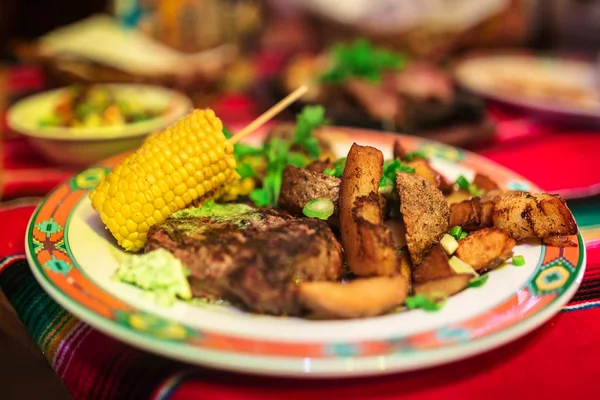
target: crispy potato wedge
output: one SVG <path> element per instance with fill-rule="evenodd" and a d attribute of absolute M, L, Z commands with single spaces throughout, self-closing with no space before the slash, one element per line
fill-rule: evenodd
<path fill-rule="evenodd" d="M 462 202 L 452 204 L 450 207 L 450 226 L 459 226 L 466 231 L 474 231 L 479 229 L 493 226 L 493 218 L 494 202 L 490 200 L 488 201 L 483 201 L 481 197 L 474 197 L 471 199 L 462 201 Z"/>
<path fill-rule="evenodd" d="M 316 160 L 312 162 L 306 166 L 306 170 L 313 172 L 317 172 L 322 173 L 325 169 L 329 168 L 333 168 L 334 164 L 334 162 L 330 159 L 327 159 L 323 160 Z"/>
<path fill-rule="evenodd" d="M 516 243 L 508 234 L 501 230 L 496 228 L 486 228 L 471 233 L 466 237 L 458 241 L 459 246 L 455 253 L 456 257 L 473 267 L 477 271 L 487 270 L 492 269 L 498 266 L 513 255 L 513 249 Z"/>
<path fill-rule="evenodd" d="M 338 203 L 339 199 L 340 179 L 317 172 L 307 170 L 288 165 L 284 170 L 282 178 L 282 184 L 278 204 L 280 208 L 296 215 L 303 215 L 303 209 L 305 204 L 310 200 L 322 198 L 327 198 L 331 200 L 335 206 L 334 213 L 328 220 L 329 224 L 337 225 L 339 220 L 338 214 L 339 210 Z"/>
<path fill-rule="evenodd" d="M 469 200 L 472 196 L 465 190 L 456 190 L 446 195 L 446 200 L 448 204 L 450 207 L 454 204 Z M 452 209 L 451 211 L 451 219 L 452 217 Z M 451 226 L 453 226 L 452 223 Z"/>
<path fill-rule="evenodd" d="M 486 192 L 492 191 L 500 189 L 499 185 L 486 175 L 478 173 L 477 173 L 474 178 L 473 182 L 472 182 L 476 187 L 485 191 Z"/>
<path fill-rule="evenodd" d="M 406 281 L 408 286 L 411 287 L 412 285 L 412 264 L 407 250 L 406 249 L 400 253 L 399 258 L 400 258 L 399 273 Z"/>
<path fill-rule="evenodd" d="M 417 284 L 412 287 L 415 295 L 422 294 L 429 298 L 444 298 L 449 297 L 465 289 L 473 277 L 471 274 L 456 274 L 453 276 L 449 277 Z"/>
<path fill-rule="evenodd" d="M 391 233 L 396 247 L 399 248 L 406 246 L 406 230 L 402 219 L 398 218 L 393 218 L 385 221 L 385 224 Z"/>
<path fill-rule="evenodd" d="M 395 140 L 393 147 L 393 155 L 394 159 L 398 158 L 402 160 L 405 158 L 408 153 L 404 147 L 402 145 L 399 140 Z"/>
<path fill-rule="evenodd" d="M 385 220 L 385 224 L 390 231 L 392 235 L 396 249 L 400 249 L 399 260 L 399 265 L 398 272 L 407 280 L 409 287 L 412 283 L 412 266 L 406 244 L 406 233 L 404 224 L 402 219 L 397 218 L 393 219 Z"/>
<path fill-rule="evenodd" d="M 543 241 L 546 245 L 551 246 L 562 248 L 567 247 L 577 247 L 577 243 L 572 239 L 568 236 L 549 236 L 545 238 L 544 237 Z"/>
<path fill-rule="evenodd" d="M 403 304 L 408 292 L 408 286 L 406 281 L 403 277 L 399 276 L 362 278 L 344 284 L 335 282 L 302 282 L 299 287 L 299 299 L 301 303 L 309 312 L 310 316 L 321 319 L 341 319 L 367 317 L 383 314 Z"/>
<path fill-rule="evenodd" d="M 544 238 L 551 236 L 575 235 L 578 229 L 573 216 L 563 199 L 558 196 L 544 193 L 533 194 L 525 192 L 514 192 L 502 195 L 496 203 L 493 213 L 493 222 L 494 226 L 506 232 L 513 238 L 518 241 L 533 237 Z"/>
<path fill-rule="evenodd" d="M 404 164 L 414 169 L 415 169 L 415 173 L 423 178 L 432 185 L 437 188 L 441 187 L 440 186 L 441 178 L 441 174 L 432 168 L 427 160 L 420 158 L 416 158 L 411 161 L 404 162 Z"/>
<path fill-rule="evenodd" d="M 450 212 L 446 201 L 441 191 L 416 174 L 399 172 L 396 175 L 396 183 L 401 202 L 400 209 L 406 229 L 407 246 L 414 266 L 418 265 L 434 244 L 438 242 L 448 230 Z"/>
<path fill-rule="evenodd" d="M 456 273 L 449 264 L 449 259 L 446 252 L 440 244 L 435 244 L 424 258 L 420 264 L 414 266 L 413 271 L 413 279 L 415 283 L 422 283 L 427 281 L 443 279 L 456 275 Z"/>
<path fill-rule="evenodd" d="M 340 187 L 339 212 L 341 237 L 345 250 L 346 260 L 351 271 L 360 276 L 367 276 L 378 275 L 382 276 L 395 274 L 399 263 L 397 250 L 391 233 L 383 223 L 383 213 L 381 203 L 381 197 L 378 191 L 382 174 L 383 154 L 375 148 L 354 144 L 348 154 Z"/>

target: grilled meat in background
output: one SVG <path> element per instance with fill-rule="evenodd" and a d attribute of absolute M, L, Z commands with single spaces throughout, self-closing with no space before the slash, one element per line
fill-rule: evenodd
<path fill-rule="evenodd" d="M 361 128 L 394 131 L 428 138 L 459 146 L 488 139 L 494 134 L 494 128 L 491 122 L 486 119 L 485 102 L 479 97 L 455 87 L 453 80 L 449 73 L 433 64 L 425 62 L 415 62 L 398 71 L 384 72 L 380 84 L 375 84 L 359 78 L 354 78 L 340 84 L 313 84 L 307 96 L 289 107 L 287 114 L 291 117 L 296 114 L 307 104 L 320 104 L 326 107 L 331 124 Z M 310 62 L 310 56 L 300 56 L 290 62 L 280 78 L 264 82 L 257 87 L 256 94 L 265 106 L 270 104 L 319 72 L 321 67 L 318 62 Z"/>
<path fill-rule="evenodd" d="M 264 208 L 226 217 L 172 217 L 150 229 L 145 250 L 149 251 L 159 248 L 163 248 L 173 253 L 191 272 L 190 283 L 195 297 L 226 300 L 245 309 L 260 313 L 298 316 L 304 314 L 298 298 L 298 284 L 304 281 L 337 281 L 340 277 L 343 260 L 341 247 L 331 230 L 324 221 L 313 219 L 297 219 L 284 212 Z"/>

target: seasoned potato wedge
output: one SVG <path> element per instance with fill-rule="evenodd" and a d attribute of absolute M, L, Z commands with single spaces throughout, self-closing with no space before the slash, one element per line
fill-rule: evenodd
<path fill-rule="evenodd" d="M 572 239 L 568 236 L 548 236 L 543 240 L 546 245 L 551 246 L 562 248 L 567 247 L 577 247 L 577 243 Z"/>
<path fill-rule="evenodd" d="M 283 172 L 281 189 L 278 201 L 278 206 L 283 209 L 293 214 L 302 215 L 305 204 L 310 200 L 322 198 L 327 198 L 331 200 L 335 207 L 334 214 L 330 217 L 328 222 L 337 226 L 339 209 L 338 205 L 339 195 L 340 179 L 317 172 L 307 170 L 288 165 Z"/>
<path fill-rule="evenodd" d="M 485 191 L 486 192 L 497 190 L 500 188 L 499 185 L 486 175 L 478 173 L 477 173 L 474 178 L 473 183 L 476 187 Z"/>
<path fill-rule="evenodd" d="M 578 229 L 573 216 L 563 200 L 557 195 L 542 193 L 534 194 L 523 192 L 515 192 L 502 195 L 496 203 L 493 213 L 493 222 L 494 226 L 506 232 L 517 241 L 533 237 L 543 238 L 560 235 L 573 235 L 577 233 Z"/>
<path fill-rule="evenodd" d="M 379 192 L 379 182 L 382 176 L 383 154 L 378 150 L 371 147 L 354 144 L 348 154 L 340 188 L 339 210 L 341 238 L 345 250 L 346 260 L 351 271 L 360 276 L 382 275 L 395 275 L 399 263 L 397 251 L 391 233 L 383 223 L 383 215 Z"/>
<path fill-rule="evenodd" d="M 429 298 L 445 298 L 453 295 L 465 289 L 473 277 L 471 274 L 458 274 L 445 278 L 424 282 L 413 286 L 414 295 L 422 294 Z"/>
<path fill-rule="evenodd" d="M 446 196 L 446 200 L 448 204 L 450 207 L 454 204 L 469 200 L 472 196 L 465 190 L 455 190 L 457 191 L 453 191 L 447 195 Z M 452 217 L 452 208 L 451 210 L 451 219 Z M 453 226 L 452 224 L 449 225 Z"/>
<path fill-rule="evenodd" d="M 399 140 L 395 140 L 393 147 L 393 155 L 394 159 L 398 158 L 402 160 L 405 158 L 408 153 L 404 147 L 402 145 Z"/>
<path fill-rule="evenodd" d="M 487 270 L 497 267 L 504 261 L 511 257 L 513 253 L 513 249 L 516 244 L 515 240 L 502 230 L 495 228 L 486 228 L 471 233 L 466 237 L 458 241 L 459 246 L 455 253 L 456 257 L 473 267 L 476 271 Z"/>
<path fill-rule="evenodd" d="M 474 197 L 471 199 L 462 201 L 462 202 L 452 204 L 450 207 L 450 226 L 459 226 L 466 231 L 472 231 L 493 226 L 493 211 L 495 206 L 493 201 L 483 201 L 481 197 Z"/>
<path fill-rule="evenodd" d="M 440 191 L 421 177 L 415 174 L 402 172 L 397 172 L 396 177 L 396 183 L 401 202 L 400 209 L 406 229 L 407 246 L 414 266 L 418 265 L 434 244 L 438 242 L 448 230 L 450 213 L 446 200 Z"/>
<path fill-rule="evenodd" d="M 344 284 L 333 282 L 302 282 L 299 287 L 299 298 L 301 303 L 309 312 L 312 317 L 322 319 L 338 319 L 367 317 L 379 315 L 389 311 L 403 304 L 408 291 L 407 281 L 401 276 L 392 276 L 390 277 L 375 277 L 358 279 Z"/>
<path fill-rule="evenodd" d="M 416 158 L 411 161 L 404 162 L 404 164 L 414 169 L 415 169 L 415 173 L 423 178 L 432 185 L 437 188 L 441 187 L 440 186 L 441 178 L 441 174 L 432 168 L 427 160 L 420 158 Z"/>
<path fill-rule="evenodd" d="M 406 244 L 406 233 L 404 224 L 402 220 L 398 218 L 396 219 L 390 219 L 385 221 L 385 224 L 390 231 L 392 235 L 396 249 L 400 249 L 399 260 L 399 265 L 398 272 L 407 280 L 409 287 L 412 283 L 412 263 L 411 263 Z"/>
<path fill-rule="evenodd" d="M 452 268 L 451 268 L 447 254 L 440 244 L 435 244 L 424 258 L 421 263 L 413 267 L 413 279 L 415 283 L 422 283 L 427 281 L 443 279 L 457 274 Z"/>

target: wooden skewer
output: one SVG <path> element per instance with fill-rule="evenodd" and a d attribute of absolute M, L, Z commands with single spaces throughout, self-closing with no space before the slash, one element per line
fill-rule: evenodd
<path fill-rule="evenodd" d="M 244 128 L 229 139 L 229 143 L 235 144 L 242 140 L 245 137 L 270 120 L 286 108 L 292 103 L 297 100 L 308 91 L 308 87 L 306 85 L 302 85 L 268 110 L 261 115 Z"/>

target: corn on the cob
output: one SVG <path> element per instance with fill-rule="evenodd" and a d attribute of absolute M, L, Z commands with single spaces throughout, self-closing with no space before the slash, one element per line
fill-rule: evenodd
<path fill-rule="evenodd" d="M 227 142 L 222 132 L 223 126 L 212 110 L 195 110 L 167 129 L 148 138 L 144 144 L 110 172 L 90 194 L 92 206 L 100 215 L 103 222 L 124 249 L 128 251 L 137 251 L 143 248 L 148 230 L 152 225 L 162 222 L 171 214 L 192 204 L 197 204 L 209 198 L 221 195 L 240 176 L 235 172 L 236 164 L 233 155 L 233 146 Z"/>
<path fill-rule="evenodd" d="M 252 192 L 255 187 L 255 181 L 253 177 L 250 177 L 237 181 L 226 189 L 220 199 L 224 201 L 232 201 L 236 200 L 240 196 L 244 196 L 248 195 Z"/>

